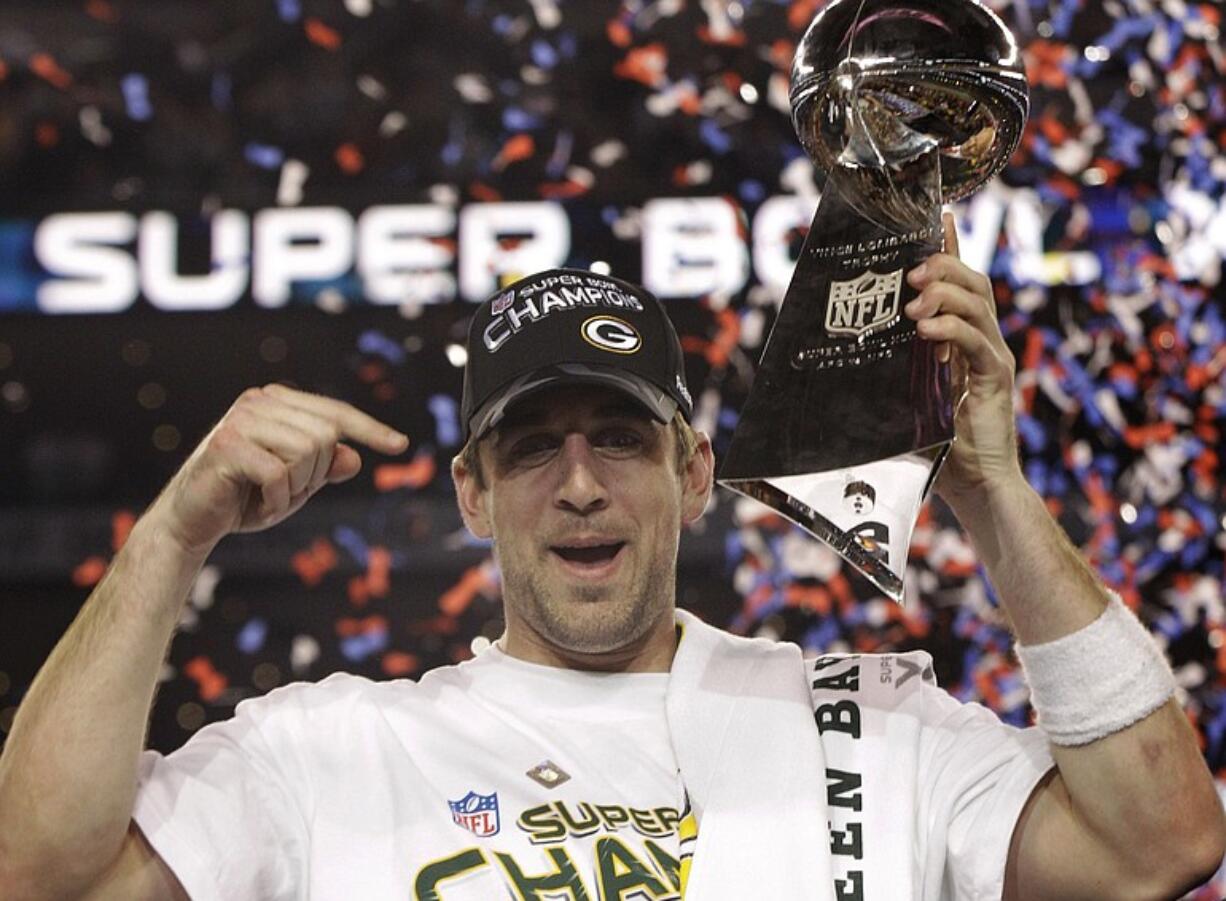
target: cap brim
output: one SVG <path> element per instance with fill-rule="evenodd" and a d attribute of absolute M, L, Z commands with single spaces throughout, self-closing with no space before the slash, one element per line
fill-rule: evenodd
<path fill-rule="evenodd" d="M 621 369 L 574 363 L 552 365 L 517 378 L 484 403 L 473 415 L 469 423 L 469 434 L 479 439 L 498 424 L 512 405 L 546 389 L 562 385 L 588 384 L 605 386 L 621 392 L 643 407 L 646 412 L 662 424 L 669 423 L 679 408 L 678 403 L 664 391 L 645 379 Z"/>

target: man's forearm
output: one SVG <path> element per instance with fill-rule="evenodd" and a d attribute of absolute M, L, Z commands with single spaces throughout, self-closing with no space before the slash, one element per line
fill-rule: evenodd
<path fill-rule="evenodd" d="M 184 554 L 148 515 L 135 526 L 127 542 L 37 676 L 21 704 L 0 760 L 0 882 L 11 888 L 37 876 L 39 893 L 74 893 L 108 866 L 120 849 L 126 836 L 135 797 L 138 760 L 160 668 L 187 592 L 204 559 Z"/>
<path fill-rule="evenodd" d="M 1087 626 L 1101 614 L 1109 600 L 1101 582 L 1050 515 L 1042 499 L 1019 475 L 1016 479 L 993 487 L 994 492 L 950 504 L 966 529 L 1011 622 L 1018 640 L 1025 646 L 1049 642 Z"/>
<path fill-rule="evenodd" d="M 1074 813 L 1085 825 L 1141 871 L 1177 867 L 1187 854 L 1205 856 L 1199 839 L 1215 842 L 1221 834 L 1221 805 L 1191 728 L 1174 699 L 1128 727 L 1079 747 L 1052 745 L 1053 756 Z M 1075 632 L 1097 620 L 1110 600 L 1105 588 L 1047 511 L 1042 499 L 1020 479 L 997 487 L 996 494 L 953 506 L 968 531 L 1022 646 L 1044 644 Z"/>

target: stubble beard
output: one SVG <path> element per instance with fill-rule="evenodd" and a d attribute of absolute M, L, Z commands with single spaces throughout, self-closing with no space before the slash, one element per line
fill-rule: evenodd
<path fill-rule="evenodd" d="M 671 608 L 675 586 L 675 558 L 656 552 L 625 589 L 589 585 L 553 586 L 546 584 L 539 570 L 501 560 L 504 605 L 516 611 L 529 627 L 548 643 L 561 650 L 578 654 L 605 654 L 629 647 L 646 635 L 662 613 Z"/>

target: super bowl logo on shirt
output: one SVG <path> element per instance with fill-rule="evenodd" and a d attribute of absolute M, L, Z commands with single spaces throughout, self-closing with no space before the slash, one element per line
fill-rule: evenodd
<path fill-rule="evenodd" d="M 825 326 L 828 333 L 850 335 L 858 338 L 868 332 L 888 324 L 898 313 L 902 273 L 902 268 L 885 275 L 868 271 L 855 278 L 844 281 L 831 281 Z"/>
<path fill-rule="evenodd" d="M 642 344 L 642 339 L 638 331 L 629 323 L 617 317 L 603 315 L 589 318 L 581 326 L 582 337 L 590 344 L 600 349 L 621 354 L 631 354 L 637 352 Z"/>
<path fill-rule="evenodd" d="M 457 801 L 448 800 L 453 820 L 456 824 L 480 837 L 486 837 L 498 834 L 500 827 L 499 807 L 496 791 L 486 796 L 470 790 L 465 796 Z"/>

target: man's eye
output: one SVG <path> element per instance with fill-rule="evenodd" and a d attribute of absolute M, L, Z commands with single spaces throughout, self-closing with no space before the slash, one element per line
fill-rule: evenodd
<path fill-rule="evenodd" d="M 556 448 L 557 442 L 551 435 L 537 434 L 523 437 L 512 444 L 509 455 L 514 460 L 521 460 L 546 454 Z"/>
<path fill-rule="evenodd" d="M 637 430 L 626 428 L 615 428 L 601 431 L 596 437 L 595 444 L 600 447 L 616 450 L 632 450 L 641 447 L 644 442 L 642 435 Z"/>

